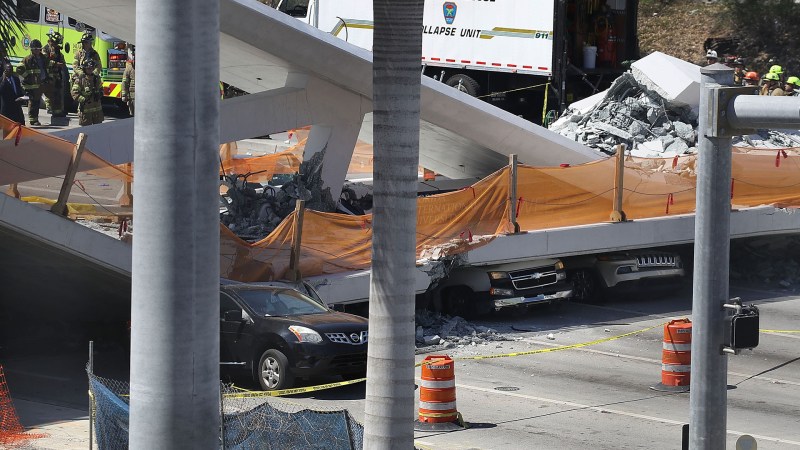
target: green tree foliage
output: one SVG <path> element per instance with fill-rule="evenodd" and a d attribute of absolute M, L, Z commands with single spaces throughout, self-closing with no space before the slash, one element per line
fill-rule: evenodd
<path fill-rule="evenodd" d="M 22 31 L 23 27 L 22 23 L 17 19 L 17 9 L 13 0 L 0 0 L 0 15 L 4 19 L 0 21 L 0 41 L 7 43 L 11 43 L 11 37 Z"/>
<path fill-rule="evenodd" d="M 727 11 L 735 25 L 734 36 L 740 39 L 739 54 L 747 59 L 747 69 L 758 71 L 762 76 L 772 64 L 779 64 L 791 75 L 800 74 L 800 14 L 800 5 L 793 0 L 723 0 Z"/>

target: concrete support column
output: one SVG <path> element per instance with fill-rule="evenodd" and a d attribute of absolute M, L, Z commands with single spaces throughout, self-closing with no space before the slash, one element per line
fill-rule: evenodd
<path fill-rule="evenodd" d="M 349 166 L 358 137 L 361 125 L 361 121 L 352 123 L 335 125 L 312 125 L 304 151 L 304 161 L 310 161 L 319 151 L 325 151 L 325 156 L 320 175 L 323 182 L 322 189 L 329 188 L 334 202 L 338 201 Z"/>
<path fill-rule="evenodd" d="M 218 214 L 219 76 L 219 0 L 137 0 L 136 5 L 137 85 L 137 110 L 134 133 L 136 238 L 133 243 L 130 449 L 218 449 L 220 444 L 219 389 L 219 222 Z"/>

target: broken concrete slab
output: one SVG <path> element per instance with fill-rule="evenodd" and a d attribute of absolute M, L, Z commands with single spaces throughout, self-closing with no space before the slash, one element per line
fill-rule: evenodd
<path fill-rule="evenodd" d="M 636 80 L 650 90 L 654 91 L 671 106 L 687 106 L 697 112 L 699 108 L 700 88 L 700 67 L 693 64 L 659 52 L 655 52 L 635 62 L 631 66 L 632 73 Z"/>

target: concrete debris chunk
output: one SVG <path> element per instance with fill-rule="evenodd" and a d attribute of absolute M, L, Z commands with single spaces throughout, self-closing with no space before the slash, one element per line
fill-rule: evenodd
<path fill-rule="evenodd" d="M 442 341 L 441 337 L 437 335 L 432 335 L 434 336 L 424 336 L 423 338 L 423 342 L 427 345 L 433 345 L 438 344 Z"/>
<path fill-rule="evenodd" d="M 663 152 L 678 138 L 685 140 L 686 149 L 695 146 L 696 134 L 694 129 L 697 125 L 696 115 L 691 108 L 679 102 L 670 102 L 659 95 L 658 91 L 640 83 L 630 72 L 620 76 L 604 94 L 602 100 L 589 110 L 583 110 L 579 113 L 569 108 L 562 119 L 555 122 L 550 129 L 569 138 L 607 154 L 614 154 L 617 144 L 627 144 L 633 155 L 646 154 L 650 157 L 666 156 Z M 639 150 L 643 144 L 661 138 L 668 138 L 657 155 L 654 145 L 646 145 Z M 678 144 L 673 150 L 684 153 L 683 145 Z"/>
<path fill-rule="evenodd" d="M 470 346 L 475 345 L 483 345 L 492 341 L 502 341 L 510 340 L 489 327 L 474 325 L 459 316 L 450 316 L 427 310 L 418 310 L 415 315 L 416 325 L 417 347 L 426 351 L 438 350 L 435 346 L 443 348 Z M 421 332 L 423 338 L 419 338 Z"/>
<path fill-rule="evenodd" d="M 615 154 L 617 144 L 626 144 L 631 155 L 650 158 L 665 157 L 695 153 L 697 149 L 699 100 L 700 96 L 700 67 L 657 52 L 634 63 L 631 72 L 625 73 L 616 79 L 609 89 L 572 104 L 559 119 L 550 125 L 550 130 L 605 154 Z M 789 130 L 760 130 L 754 134 L 733 138 L 733 146 L 774 149 L 800 147 L 800 132 Z M 652 143 L 660 139 L 661 147 Z"/>
<path fill-rule="evenodd" d="M 337 210 L 337 203 L 331 196 L 330 188 L 323 188 L 321 170 L 325 149 L 314 154 L 310 160 L 301 163 L 299 172 L 281 185 L 276 185 L 248 182 L 247 178 L 252 174 L 228 174 L 223 177 L 222 184 L 227 187 L 227 193 L 220 197 L 221 208 L 220 217 L 221 223 L 242 239 L 251 242 L 259 241 L 268 235 L 295 209 L 297 199 L 304 200 L 306 208 L 324 212 L 333 212 Z M 341 205 L 347 205 L 348 212 L 355 214 L 363 214 L 372 207 L 372 195 L 368 194 L 358 197 L 352 188 L 342 190 Z"/>
<path fill-rule="evenodd" d="M 800 131 L 792 130 L 759 130 L 753 134 L 734 137 L 732 142 L 735 147 L 745 147 L 775 149 L 800 147 Z"/>

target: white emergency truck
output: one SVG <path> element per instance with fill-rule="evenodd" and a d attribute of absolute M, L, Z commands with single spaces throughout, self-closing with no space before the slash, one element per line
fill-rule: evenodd
<path fill-rule="evenodd" d="M 424 0 L 422 65 L 423 73 L 530 120 L 542 122 L 544 110 L 562 111 L 567 104 L 606 88 L 625 68 L 623 62 L 637 58 L 636 24 L 638 0 Z M 278 9 L 347 41 L 366 49 L 372 50 L 373 13 L 371 0 L 281 0 Z"/>

